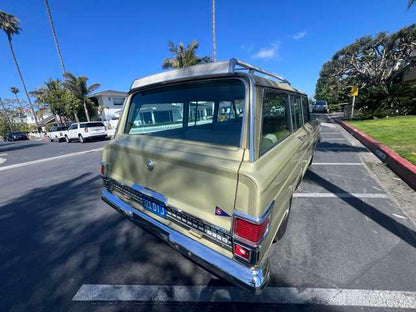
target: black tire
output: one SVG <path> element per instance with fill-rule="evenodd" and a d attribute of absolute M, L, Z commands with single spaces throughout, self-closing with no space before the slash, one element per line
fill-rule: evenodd
<path fill-rule="evenodd" d="M 292 204 L 292 197 L 289 201 L 286 214 L 279 228 L 275 238 L 274 238 L 273 242 L 276 242 L 281 240 L 286 232 L 288 224 L 289 218 L 290 213 Z"/>
<path fill-rule="evenodd" d="M 67 143 L 70 143 L 71 141 L 68 136 L 65 136 L 65 139 Z"/>
<path fill-rule="evenodd" d="M 80 143 L 85 143 L 85 140 L 81 134 L 79 134 L 79 139 Z"/>

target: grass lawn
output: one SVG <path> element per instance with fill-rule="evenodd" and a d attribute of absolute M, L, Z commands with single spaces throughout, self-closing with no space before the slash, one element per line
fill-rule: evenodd
<path fill-rule="evenodd" d="M 353 126 L 374 138 L 374 139 L 387 146 L 404 158 L 416 165 L 416 116 L 408 116 L 404 117 L 391 117 L 382 119 L 358 121 L 347 121 Z"/>

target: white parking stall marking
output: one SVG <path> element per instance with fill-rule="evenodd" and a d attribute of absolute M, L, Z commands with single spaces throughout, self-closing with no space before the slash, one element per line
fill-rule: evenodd
<path fill-rule="evenodd" d="M 8 160 L 6 158 L 2 158 L 2 156 L 6 156 L 9 154 L 5 153 L 1 153 L 3 154 L 0 154 L 0 165 L 5 162 Z"/>
<path fill-rule="evenodd" d="M 72 299 L 73 301 L 116 302 L 130 301 L 131 302 L 149 302 L 153 303 L 176 302 L 207 302 L 214 303 L 227 302 L 250 303 L 285 304 L 316 304 L 321 305 L 344 306 L 377 307 L 382 308 L 416 308 L 416 292 L 410 291 L 377 290 L 355 289 L 336 289 L 314 288 L 279 287 L 268 287 L 261 295 L 256 296 L 235 287 L 184 286 L 142 285 L 94 285 L 88 284 L 81 287 Z"/>
<path fill-rule="evenodd" d="M 324 162 L 320 163 L 316 162 L 313 162 L 312 165 L 319 166 L 321 165 L 326 166 L 362 166 L 365 164 L 361 163 L 332 163 Z"/>
<path fill-rule="evenodd" d="M 40 163 L 58 159 L 76 156 L 92 152 L 102 151 L 104 149 L 102 148 L 96 148 L 98 149 L 93 149 L 91 150 L 78 152 L 67 154 L 52 157 L 40 159 L 12 165 L 1 167 L 0 166 L 0 171 L 3 171 L 18 168 Z"/>
<path fill-rule="evenodd" d="M 293 197 L 300 198 L 388 198 L 390 197 L 386 194 L 380 193 L 295 193 L 294 192 Z"/>
<path fill-rule="evenodd" d="M 322 141 L 321 139 L 321 143 L 323 142 L 338 141 L 347 141 L 347 139 L 345 138 L 329 138 L 325 137 L 325 139 L 324 137 Z"/>

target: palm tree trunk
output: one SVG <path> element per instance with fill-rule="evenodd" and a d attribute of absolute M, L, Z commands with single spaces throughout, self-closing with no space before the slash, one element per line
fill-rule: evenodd
<path fill-rule="evenodd" d="M 35 122 L 37 129 L 38 132 L 39 130 L 39 125 L 36 114 L 34 109 L 29 95 L 27 90 L 25 82 L 18 63 L 17 60 L 13 47 L 10 35 L 8 38 L 8 39 L 10 50 L 20 78 L 26 95 L 28 100 L 29 105 L 33 115 L 34 115 Z"/>
<path fill-rule="evenodd" d="M 78 113 L 74 112 L 74 116 L 77 123 L 79 123 L 79 119 L 77 114 Z"/>
<path fill-rule="evenodd" d="M 4 114 L 8 122 L 10 130 L 10 132 L 13 132 L 12 124 L 6 110 L 4 106 L 4 104 L 1 98 L 0 99 L 0 103 L 3 109 Z"/>
<path fill-rule="evenodd" d="M 90 122 L 90 118 L 86 103 L 86 102 L 87 101 L 83 100 L 83 104 L 86 118 L 88 122 Z"/>
<path fill-rule="evenodd" d="M 49 5 L 48 0 L 44 0 L 45 5 L 47 12 L 50 24 L 53 37 L 55 45 L 60 63 L 62 69 L 62 73 L 65 74 L 66 71 L 65 68 L 64 64 L 63 59 L 58 41 L 54 25 L 51 12 Z"/>

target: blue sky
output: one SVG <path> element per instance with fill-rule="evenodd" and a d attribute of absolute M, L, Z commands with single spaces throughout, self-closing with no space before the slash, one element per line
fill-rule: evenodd
<path fill-rule="evenodd" d="M 313 96 L 316 81 L 322 64 L 329 59 L 339 49 L 364 35 L 377 33 L 383 31 L 393 32 L 416 21 L 416 6 L 406 11 L 407 0 L 315 1 L 277 1 L 217 0 L 217 60 L 224 60 L 235 57 L 287 77 L 293 85 Z M 49 0 L 67 70 L 77 75 L 87 75 L 92 83 L 101 83 L 101 89 L 128 90 L 133 79 L 162 71 L 161 61 L 169 55 L 167 41 L 171 40 L 175 42 L 197 39 L 200 43 L 199 55 L 212 55 L 211 30 L 211 0 L 146 1 L 124 0 L 113 1 L 93 0 Z M 22 33 L 13 39 L 18 59 L 29 89 L 33 90 L 50 77 L 59 78 L 61 73 L 44 5 L 42 0 L 1 0 L 0 9 L 13 14 L 21 20 Z M 10 87 L 16 86 L 23 91 L 9 51 L 6 36 L 0 32 L 0 98 L 11 98 Z"/>

